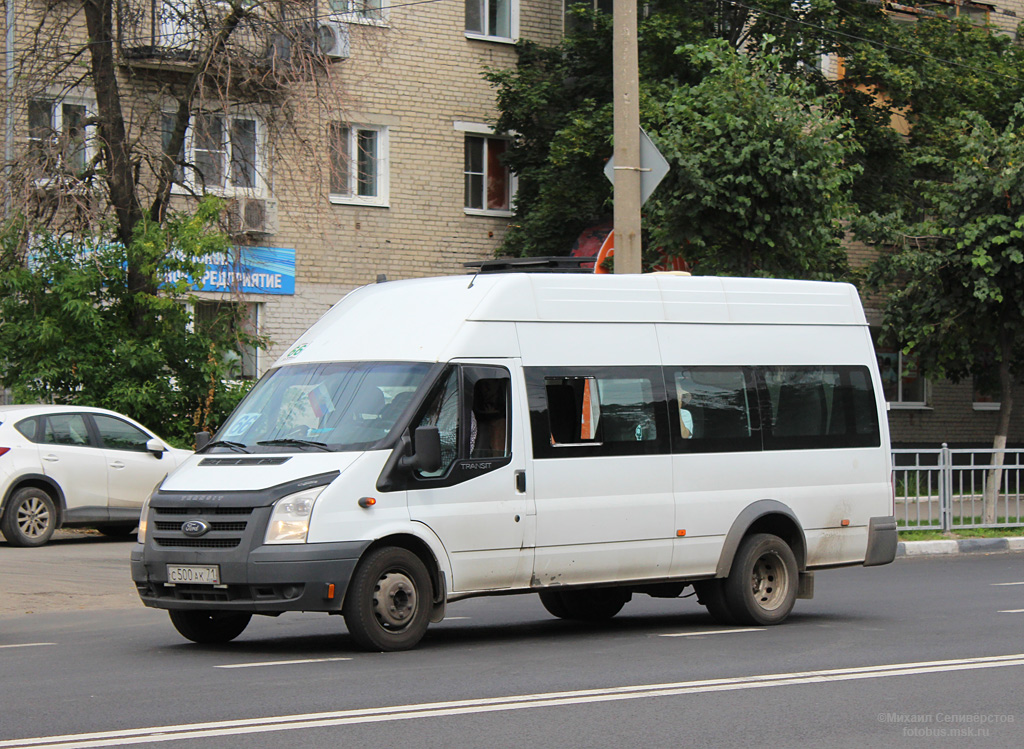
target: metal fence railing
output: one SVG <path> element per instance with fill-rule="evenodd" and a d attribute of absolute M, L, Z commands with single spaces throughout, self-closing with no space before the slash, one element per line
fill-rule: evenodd
<path fill-rule="evenodd" d="M 1024 526 L 1024 449 L 952 449 L 944 445 L 939 449 L 894 449 L 895 515 L 901 530 L 950 530 L 974 528 Z M 993 473 L 993 460 L 997 454 L 1002 454 L 1003 466 L 997 478 Z"/>

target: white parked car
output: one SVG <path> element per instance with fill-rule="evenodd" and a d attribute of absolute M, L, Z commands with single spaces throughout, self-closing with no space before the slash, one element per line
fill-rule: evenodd
<path fill-rule="evenodd" d="M 190 455 L 191 451 L 174 448 L 132 419 L 111 411 L 91 407 L 32 405 L 0 406 L 0 530 L 8 542 L 17 546 L 42 546 L 58 527 L 93 527 L 110 536 L 129 536 L 138 525 L 141 506 L 161 481 Z"/>

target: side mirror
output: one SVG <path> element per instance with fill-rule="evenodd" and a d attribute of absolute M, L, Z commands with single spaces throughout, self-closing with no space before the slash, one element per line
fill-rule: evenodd
<path fill-rule="evenodd" d="M 206 430 L 194 433 L 195 443 L 195 451 L 199 451 L 208 445 L 212 438 L 212 435 L 208 432 Z"/>
<path fill-rule="evenodd" d="M 162 459 L 163 455 L 166 451 L 165 445 L 157 439 L 154 438 L 147 441 L 145 446 L 147 451 L 153 455 L 156 459 Z"/>
<path fill-rule="evenodd" d="M 434 426 L 421 426 L 416 428 L 413 438 L 413 454 L 403 458 L 400 465 L 404 468 L 408 468 L 427 473 L 438 470 L 441 466 L 441 442 L 438 428 Z"/>

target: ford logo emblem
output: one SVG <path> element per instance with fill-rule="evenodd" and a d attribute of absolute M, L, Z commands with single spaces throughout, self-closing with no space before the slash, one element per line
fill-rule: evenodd
<path fill-rule="evenodd" d="M 210 525 L 206 522 L 202 520 L 188 520 L 181 525 L 181 532 L 187 536 L 196 537 L 206 534 L 210 529 Z"/>

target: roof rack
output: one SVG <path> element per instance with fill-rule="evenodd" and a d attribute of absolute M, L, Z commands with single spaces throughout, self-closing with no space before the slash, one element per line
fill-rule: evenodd
<path fill-rule="evenodd" d="M 466 262 L 462 264 L 468 269 L 467 273 L 514 273 L 518 272 L 543 273 L 593 273 L 593 265 L 596 257 L 551 256 L 545 257 L 505 258 L 490 260 Z"/>

